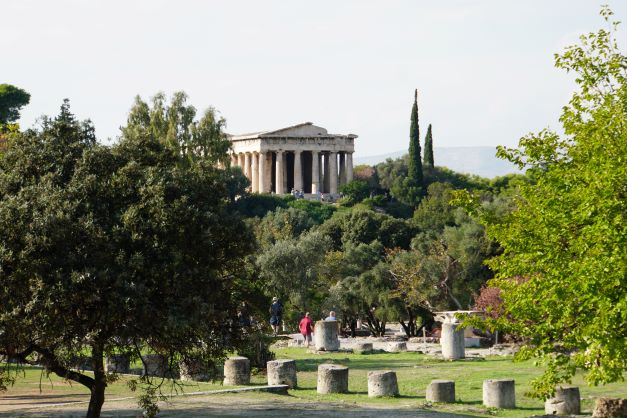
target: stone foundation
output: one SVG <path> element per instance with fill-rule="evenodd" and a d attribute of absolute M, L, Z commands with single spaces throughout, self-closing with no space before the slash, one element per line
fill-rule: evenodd
<path fill-rule="evenodd" d="M 296 364 L 294 360 L 276 360 L 267 362 L 267 373 L 268 385 L 281 385 L 286 384 L 292 389 L 297 387 L 297 375 Z"/>
<path fill-rule="evenodd" d="M 580 393 L 578 387 L 558 387 L 554 398 L 548 399 L 545 402 L 545 413 L 549 415 L 576 415 L 580 414 Z"/>
<path fill-rule="evenodd" d="M 426 400 L 430 402 L 449 403 L 455 402 L 455 382 L 450 380 L 433 380 L 428 386 L 426 392 Z"/>
<path fill-rule="evenodd" d="M 130 360 L 128 355 L 120 354 L 115 355 L 111 355 L 106 358 L 105 367 L 105 371 L 109 373 L 125 373 L 125 374 L 130 372 Z"/>
<path fill-rule="evenodd" d="M 371 397 L 398 396 L 399 392 L 396 373 L 392 371 L 370 371 L 368 374 L 368 396 Z"/>
<path fill-rule="evenodd" d="M 338 337 L 338 325 L 337 321 L 326 321 L 322 320 L 315 323 L 314 336 L 314 345 L 316 350 L 321 351 L 337 351 L 340 347 L 340 343 Z"/>
<path fill-rule="evenodd" d="M 387 347 L 387 351 L 390 352 L 402 352 L 407 351 L 407 346 L 406 342 L 392 341 L 388 343 Z"/>
<path fill-rule="evenodd" d="M 250 385 L 250 362 L 248 358 L 242 357 L 229 357 L 224 364 L 224 379 L 223 383 L 225 386 L 246 385 Z"/>
<path fill-rule="evenodd" d="M 331 364 L 322 364 L 318 366 L 317 387 L 317 391 L 319 394 L 340 393 L 348 393 L 348 367 Z"/>
<path fill-rule="evenodd" d="M 168 373 L 169 369 L 169 363 L 167 357 L 159 354 L 149 354 L 142 356 L 143 368 L 142 375 L 146 376 L 165 377 L 172 373 Z"/>
<path fill-rule="evenodd" d="M 509 409 L 515 408 L 515 381 L 512 379 L 491 379 L 489 380 L 484 380 L 483 385 L 483 405 L 490 407 Z"/>

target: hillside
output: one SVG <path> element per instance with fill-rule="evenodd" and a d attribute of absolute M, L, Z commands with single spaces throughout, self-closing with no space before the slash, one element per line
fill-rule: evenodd
<path fill-rule="evenodd" d="M 443 166 L 458 172 L 474 174 L 489 178 L 500 176 L 510 173 L 517 173 L 521 172 L 517 168 L 507 161 L 499 159 L 495 156 L 496 151 L 495 147 L 487 146 L 479 146 L 475 147 L 435 147 L 434 152 L 434 157 L 436 166 Z M 407 153 L 405 151 L 399 151 L 391 153 L 364 157 L 356 157 L 354 163 L 356 165 L 362 164 L 375 165 L 386 160 L 388 158 L 396 159 Z"/>

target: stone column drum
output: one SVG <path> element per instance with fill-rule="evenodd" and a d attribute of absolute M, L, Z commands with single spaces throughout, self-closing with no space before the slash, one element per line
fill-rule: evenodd
<path fill-rule="evenodd" d="M 149 354 L 142 356 L 143 368 L 142 375 L 147 376 L 165 377 L 168 369 L 168 360 L 165 356 L 158 354 Z"/>
<path fill-rule="evenodd" d="M 111 355 L 106 358 L 105 367 L 105 372 L 116 373 L 129 373 L 130 369 L 130 360 L 128 355 L 122 354 L 117 354 L 115 355 Z"/>
<path fill-rule="evenodd" d="M 180 381 L 209 381 L 210 377 L 208 371 L 202 361 L 195 359 L 186 359 L 188 360 L 183 360 L 179 363 L 180 377 Z"/>
<path fill-rule="evenodd" d="M 338 351 L 340 347 L 338 336 L 338 325 L 337 321 L 326 321 L 322 320 L 315 323 L 314 336 L 314 345 L 316 350 L 323 351 Z"/>
<path fill-rule="evenodd" d="M 368 397 L 398 396 L 399 394 L 396 372 L 391 371 L 370 371 L 368 374 Z"/>
<path fill-rule="evenodd" d="M 250 362 L 248 358 L 244 357 L 229 357 L 224 364 L 224 379 L 223 383 L 225 386 L 242 385 L 246 385 L 250 384 Z"/>
<path fill-rule="evenodd" d="M 578 387 L 570 386 L 568 387 L 560 387 L 556 388 L 556 393 L 554 398 L 548 399 L 545 402 L 545 413 L 548 415 L 580 415 L 580 393 Z"/>
<path fill-rule="evenodd" d="M 459 324 L 451 323 L 442 323 L 441 336 L 440 340 L 442 351 L 442 356 L 446 359 L 454 360 L 464 358 L 465 356 L 464 330 Z"/>
<path fill-rule="evenodd" d="M 390 352 L 402 352 L 407 351 L 407 346 L 406 342 L 392 341 L 388 343 L 387 347 L 387 351 Z"/>
<path fill-rule="evenodd" d="M 355 354 L 359 354 L 370 353 L 373 351 L 373 344 L 371 343 L 355 343 L 353 346 L 353 351 Z"/>
<path fill-rule="evenodd" d="M 488 380 L 484 380 L 483 385 L 483 405 L 490 407 L 509 409 L 515 408 L 515 381 L 512 379 L 490 379 Z"/>
<path fill-rule="evenodd" d="M 276 360 L 267 362 L 267 373 L 268 385 L 288 385 L 292 389 L 297 387 L 297 373 L 295 360 L 281 359 L 283 360 Z"/>
<path fill-rule="evenodd" d="M 426 392 L 426 400 L 430 402 L 451 403 L 455 402 L 455 382 L 450 380 L 433 380 L 428 386 Z"/>
<path fill-rule="evenodd" d="M 348 367 L 331 364 L 322 364 L 318 366 L 317 385 L 317 393 L 321 394 L 338 393 L 348 393 Z"/>

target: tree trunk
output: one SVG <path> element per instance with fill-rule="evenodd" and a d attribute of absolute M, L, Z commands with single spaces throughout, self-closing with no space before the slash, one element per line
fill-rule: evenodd
<path fill-rule="evenodd" d="M 92 347 L 92 356 L 94 375 L 94 383 L 91 389 L 91 395 L 86 418 L 99 418 L 101 414 L 101 410 L 105 399 L 105 389 L 107 385 L 106 380 L 106 375 L 104 369 L 104 358 L 103 347 L 95 343 Z"/>

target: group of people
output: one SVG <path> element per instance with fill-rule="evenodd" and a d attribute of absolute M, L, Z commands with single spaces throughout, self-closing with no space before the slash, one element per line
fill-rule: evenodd
<path fill-rule="evenodd" d="M 274 297 L 270 308 L 270 322 L 275 336 L 279 333 L 279 329 L 282 323 L 283 306 L 277 297 Z M 304 340 L 306 346 L 309 346 L 312 341 L 312 337 L 314 330 L 314 324 L 309 312 L 306 312 L 304 316 L 299 323 L 299 330 Z M 325 321 L 337 321 L 337 319 L 335 311 L 330 311 L 329 316 L 325 318 Z"/>
<path fill-rule="evenodd" d="M 291 192 L 291 194 L 294 198 L 299 199 L 304 199 L 304 192 L 301 190 L 296 190 L 292 189 Z"/>

